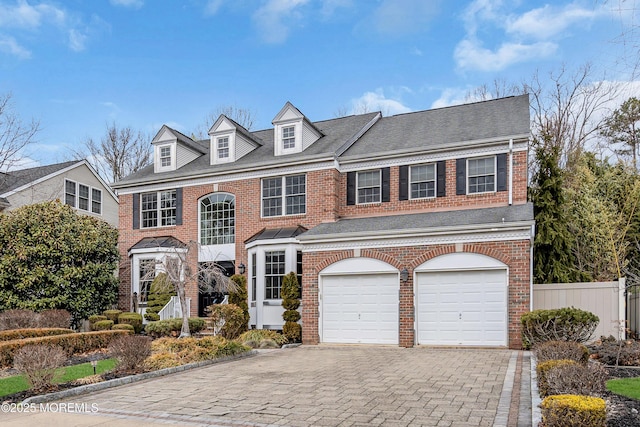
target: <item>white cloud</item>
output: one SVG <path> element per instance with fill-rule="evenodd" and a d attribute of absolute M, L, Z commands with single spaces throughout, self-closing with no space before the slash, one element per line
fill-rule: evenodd
<path fill-rule="evenodd" d="M 261 33 L 263 40 L 268 43 L 281 43 L 285 41 L 289 34 L 291 25 L 298 23 L 301 19 L 303 15 L 299 12 L 298 8 L 307 4 L 310 0 L 267 0 L 265 4 L 256 11 L 253 16 L 253 20 Z"/>
<path fill-rule="evenodd" d="M 358 98 L 352 99 L 351 104 L 352 105 L 351 112 L 353 114 L 358 114 L 376 111 L 381 111 L 386 116 L 411 112 L 412 110 L 408 107 L 404 105 L 399 101 L 394 99 L 390 99 L 385 96 L 382 89 L 379 88 L 372 92 L 366 92 Z"/>
<path fill-rule="evenodd" d="M 587 9 L 575 4 L 570 4 L 562 8 L 552 6 L 547 4 L 543 7 L 531 10 L 519 16 L 509 16 L 506 20 L 506 32 L 541 40 L 551 38 L 561 33 L 573 25 L 579 24 L 582 27 L 587 26 L 595 18 L 602 15 L 604 11 L 603 9 Z"/>
<path fill-rule="evenodd" d="M 335 13 L 337 9 L 342 8 L 348 8 L 353 6 L 353 0 L 321 0 L 320 14 L 323 18 L 327 18 L 331 17 Z"/>
<path fill-rule="evenodd" d="M 206 4 L 204 9 L 205 13 L 205 15 L 211 16 L 215 15 L 223 4 L 225 0 L 208 0 Z"/>
<path fill-rule="evenodd" d="M 87 34 L 82 34 L 79 30 L 75 29 L 71 29 L 68 31 L 69 41 L 69 46 L 71 50 L 78 52 L 85 50 L 87 39 Z"/>
<path fill-rule="evenodd" d="M 467 98 L 468 93 L 468 89 L 452 88 L 445 88 L 441 93 L 440 97 L 432 103 L 431 108 L 439 108 L 467 103 L 469 102 Z"/>
<path fill-rule="evenodd" d="M 454 53 L 454 57 L 459 68 L 483 71 L 499 71 L 504 69 L 513 64 L 528 61 L 549 57 L 555 53 L 558 47 L 555 43 L 547 42 L 538 42 L 530 44 L 518 43 L 503 43 L 500 47 L 493 51 L 482 46 L 478 41 L 468 39 L 462 41 L 457 45 Z"/>
<path fill-rule="evenodd" d="M 12 37 L 6 37 L 0 36 L 0 52 L 3 52 L 15 56 L 20 59 L 29 59 L 31 56 L 31 52 L 27 49 L 22 46 Z"/>
<path fill-rule="evenodd" d="M 134 8 L 138 9 L 142 7 L 145 1 L 141 0 L 110 0 L 110 3 L 115 6 L 131 7 Z"/>
<path fill-rule="evenodd" d="M 29 4 L 26 0 L 20 0 L 14 5 L 0 5 L 0 27 L 12 28 L 31 29 L 37 28 L 41 26 L 43 22 L 50 23 L 57 25 L 62 25 L 66 19 L 66 13 L 62 10 L 53 5 L 43 3 L 33 6 Z"/>

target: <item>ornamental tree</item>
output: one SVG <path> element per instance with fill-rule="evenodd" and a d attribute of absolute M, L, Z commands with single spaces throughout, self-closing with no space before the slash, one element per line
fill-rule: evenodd
<path fill-rule="evenodd" d="M 47 309 L 65 309 L 71 313 L 75 326 L 81 320 L 106 309 L 117 301 L 118 281 L 114 274 L 118 263 L 117 230 L 105 222 L 94 217 L 77 214 L 71 207 L 56 201 L 25 206 L 0 216 L 0 311 L 10 309 L 30 309 L 36 311 Z"/>
<path fill-rule="evenodd" d="M 244 327 L 241 331 L 241 333 L 245 332 L 248 328 L 250 317 L 249 311 L 248 300 L 247 279 L 242 275 L 236 274 L 231 276 L 230 280 L 236 283 L 237 287 L 237 291 L 231 291 L 229 294 L 229 304 L 234 304 L 242 309 L 243 313 L 244 323 Z"/>
<path fill-rule="evenodd" d="M 299 286 L 296 274 L 293 271 L 284 276 L 281 289 L 282 305 L 285 310 L 283 314 L 283 318 L 285 322 L 283 326 L 283 333 L 290 342 L 299 342 L 301 338 L 301 326 L 298 322 L 301 318 L 300 314 L 297 310 L 300 305 L 300 297 Z"/>

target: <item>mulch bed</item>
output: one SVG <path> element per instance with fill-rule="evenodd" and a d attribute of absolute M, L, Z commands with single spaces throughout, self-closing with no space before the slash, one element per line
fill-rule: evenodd
<path fill-rule="evenodd" d="M 635 427 L 640 426 L 640 400 L 633 399 L 617 395 L 607 391 L 603 397 L 607 402 L 607 427 Z M 627 368 L 623 367 L 612 367 L 607 369 L 611 378 L 628 378 L 640 376 L 640 370 L 636 367 Z"/>

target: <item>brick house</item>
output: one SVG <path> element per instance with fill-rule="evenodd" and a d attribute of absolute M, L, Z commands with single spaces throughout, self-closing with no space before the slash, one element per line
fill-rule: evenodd
<path fill-rule="evenodd" d="M 130 310 L 133 291 L 144 300 L 149 284 L 140 272 L 175 247 L 187 242 L 199 242 L 199 250 L 191 254 L 190 264 L 215 261 L 234 274 L 244 270 L 248 283 L 252 327 L 279 329 L 283 325 L 280 292 L 282 276 L 293 270 L 301 278 L 303 343 L 375 343 L 408 346 L 418 345 L 521 346 L 519 316 L 530 310 L 532 242 L 534 228 L 532 204 L 527 203 L 527 162 L 529 130 L 529 96 L 525 95 L 386 117 L 372 113 L 312 122 L 288 101 L 275 117 L 272 129 L 250 132 L 223 114 L 210 129 L 208 140 L 196 141 L 164 125 L 154 139 L 154 164 L 114 185 L 120 197 L 120 252 L 125 267 L 121 272 L 120 306 Z M 200 315 L 209 298 L 193 282 L 186 291 L 191 300 L 191 315 Z"/>

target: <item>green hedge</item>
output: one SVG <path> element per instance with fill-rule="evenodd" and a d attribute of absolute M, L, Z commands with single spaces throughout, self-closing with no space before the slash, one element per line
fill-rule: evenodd
<path fill-rule="evenodd" d="M 130 333 L 135 333 L 135 331 L 134 327 L 130 324 L 116 324 L 110 329 L 113 330 L 124 330 L 132 332 Z"/>
<path fill-rule="evenodd" d="M 94 331 L 99 331 L 110 330 L 114 324 L 114 321 L 110 320 L 101 320 L 94 323 L 91 328 Z"/>
<path fill-rule="evenodd" d="M 103 315 L 107 317 L 108 320 L 112 320 L 114 323 L 118 323 L 118 318 L 121 313 L 123 313 L 121 310 L 113 309 L 109 310 L 104 310 Z"/>
<path fill-rule="evenodd" d="M 142 315 L 138 313 L 129 312 L 125 312 L 118 316 L 118 323 L 123 324 L 127 324 L 132 325 L 134 329 L 136 334 L 139 334 L 142 330 L 143 324 L 142 319 Z"/>
<path fill-rule="evenodd" d="M 572 307 L 546 310 L 535 310 L 521 316 L 522 334 L 523 346 L 528 349 L 537 344 L 548 341 L 564 341 L 585 342 L 589 340 L 596 328 L 599 322 L 599 318 L 595 314 Z"/>
<path fill-rule="evenodd" d="M 117 330 L 113 331 L 103 331 L 79 333 L 74 333 L 61 335 L 31 338 L 0 342 L 0 367 L 7 367 L 12 365 L 14 352 L 25 346 L 33 344 L 58 345 L 62 347 L 68 354 L 77 354 L 106 348 L 113 339 L 120 336 L 130 334 L 130 331 Z"/>
<path fill-rule="evenodd" d="M 27 338 L 31 338 L 47 336 L 60 335 L 65 334 L 74 333 L 74 331 L 70 329 L 60 328 L 27 328 L 23 329 L 17 329 L 2 331 L 0 331 L 0 342 L 4 341 L 17 340 Z"/>
<path fill-rule="evenodd" d="M 146 333 L 150 336 L 155 337 L 178 336 L 180 333 L 182 325 L 182 318 L 176 318 L 172 319 L 169 319 L 158 321 L 148 323 L 145 328 Z M 196 333 L 205 328 L 205 320 L 197 317 L 188 318 L 190 331 L 192 333 Z"/>

